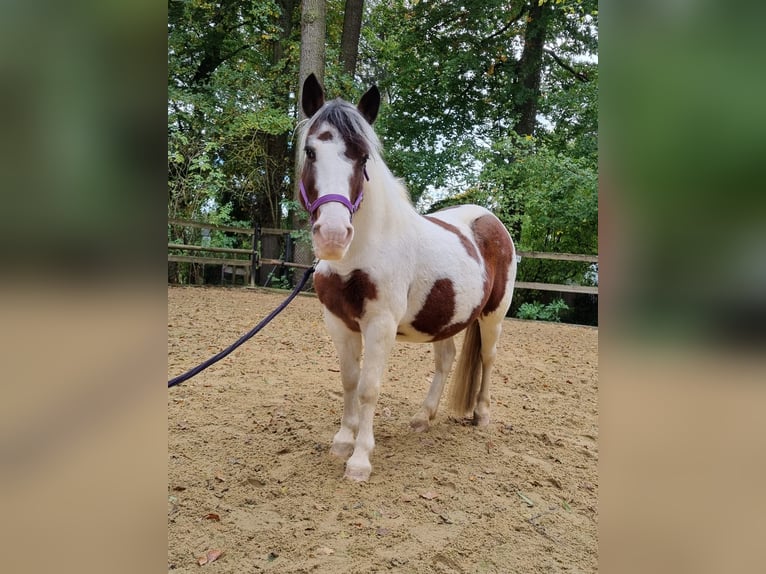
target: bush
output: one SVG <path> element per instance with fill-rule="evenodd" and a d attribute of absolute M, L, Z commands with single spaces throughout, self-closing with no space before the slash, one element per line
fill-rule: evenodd
<path fill-rule="evenodd" d="M 530 303 L 523 303 L 519 308 L 517 312 L 517 318 L 528 320 L 539 320 L 557 322 L 561 321 L 560 313 L 570 310 L 569 307 L 562 299 L 557 299 L 545 305 L 537 301 Z"/>

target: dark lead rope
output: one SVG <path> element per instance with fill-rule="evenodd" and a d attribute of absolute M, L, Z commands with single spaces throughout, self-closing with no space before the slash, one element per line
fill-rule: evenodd
<path fill-rule="evenodd" d="M 183 374 L 176 377 L 168 381 L 168 388 L 175 386 L 189 379 L 224 358 L 256 334 L 282 311 L 295 297 L 303 288 L 311 275 L 315 270 L 315 264 L 308 268 L 298 284 L 290 294 L 279 306 L 247 333 L 241 337 L 231 345 L 217 354 Z"/>

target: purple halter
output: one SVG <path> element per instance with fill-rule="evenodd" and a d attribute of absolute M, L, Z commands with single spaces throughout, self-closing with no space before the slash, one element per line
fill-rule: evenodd
<path fill-rule="evenodd" d="M 314 203 L 309 201 L 302 179 L 299 186 L 302 197 L 310 217 L 310 221 L 312 224 L 316 221 L 315 215 L 319 207 L 325 203 L 336 202 L 343 204 L 350 212 L 352 218 L 358 209 L 363 199 L 364 187 L 362 187 L 354 204 L 347 198 L 339 194 L 329 194 L 318 197 Z M 365 166 L 364 171 L 364 176 L 367 181 L 370 181 Z"/>

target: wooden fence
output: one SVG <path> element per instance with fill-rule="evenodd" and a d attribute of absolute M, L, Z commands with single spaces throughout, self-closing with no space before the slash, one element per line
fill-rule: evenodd
<path fill-rule="evenodd" d="M 251 245 L 250 249 L 218 247 L 172 243 L 168 243 L 168 262 L 221 265 L 222 283 L 226 272 L 231 274 L 234 281 L 238 275 L 243 275 L 251 286 L 255 286 L 255 271 L 266 266 L 286 268 L 305 269 L 311 267 L 310 263 L 294 262 L 290 247 L 293 241 L 287 240 L 284 259 L 268 258 L 261 257 L 258 248 L 267 236 L 276 236 L 289 237 L 293 230 L 256 227 L 252 229 L 224 226 L 180 219 L 168 218 L 168 224 L 183 227 L 203 229 L 250 236 Z M 598 286 L 589 286 L 518 281 L 515 285 L 515 289 L 522 289 L 598 295 Z M 522 258 L 598 263 L 598 256 L 562 253 L 548 253 L 533 251 L 517 251 L 517 257 Z M 196 252 L 201 254 L 175 254 L 176 251 Z M 219 256 L 206 254 L 221 254 Z"/>
<path fill-rule="evenodd" d="M 221 282 L 227 274 L 231 275 L 233 282 L 237 276 L 243 276 L 247 284 L 255 286 L 256 270 L 290 267 L 303 269 L 309 268 L 312 264 L 292 261 L 294 253 L 292 240 L 287 240 L 287 260 L 262 256 L 263 246 L 268 238 L 289 238 L 292 230 L 269 228 L 257 226 L 253 229 L 248 229 L 173 218 L 168 218 L 168 225 L 234 234 L 249 237 L 250 248 L 217 247 L 202 245 L 193 245 L 182 243 L 168 242 L 168 262 L 185 263 L 221 266 Z M 275 246 L 270 251 L 280 251 L 279 247 Z"/>
<path fill-rule="evenodd" d="M 533 282 L 525 282 L 517 281 L 514 288 L 523 289 L 587 294 L 598 295 L 598 286 L 593 286 L 569 285 L 565 284 L 553 284 Z M 516 256 L 522 258 L 553 260 L 575 261 L 579 262 L 598 263 L 598 256 L 592 255 L 588 255 L 561 253 L 548 253 L 533 251 L 518 251 Z"/>

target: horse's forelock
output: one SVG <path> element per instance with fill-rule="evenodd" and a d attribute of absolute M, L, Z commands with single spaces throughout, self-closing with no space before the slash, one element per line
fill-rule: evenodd
<path fill-rule="evenodd" d="M 374 131 L 354 105 L 340 99 L 336 99 L 328 103 L 316 114 L 310 119 L 305 128 L 305 134 L 312 132 L 325 122 L 333 126 L 338 132 L 340 136 L 348 146 L 357 150 L 362 150 L 358 153 L 379 156 L 380 154 L 380 143 Z"/>

